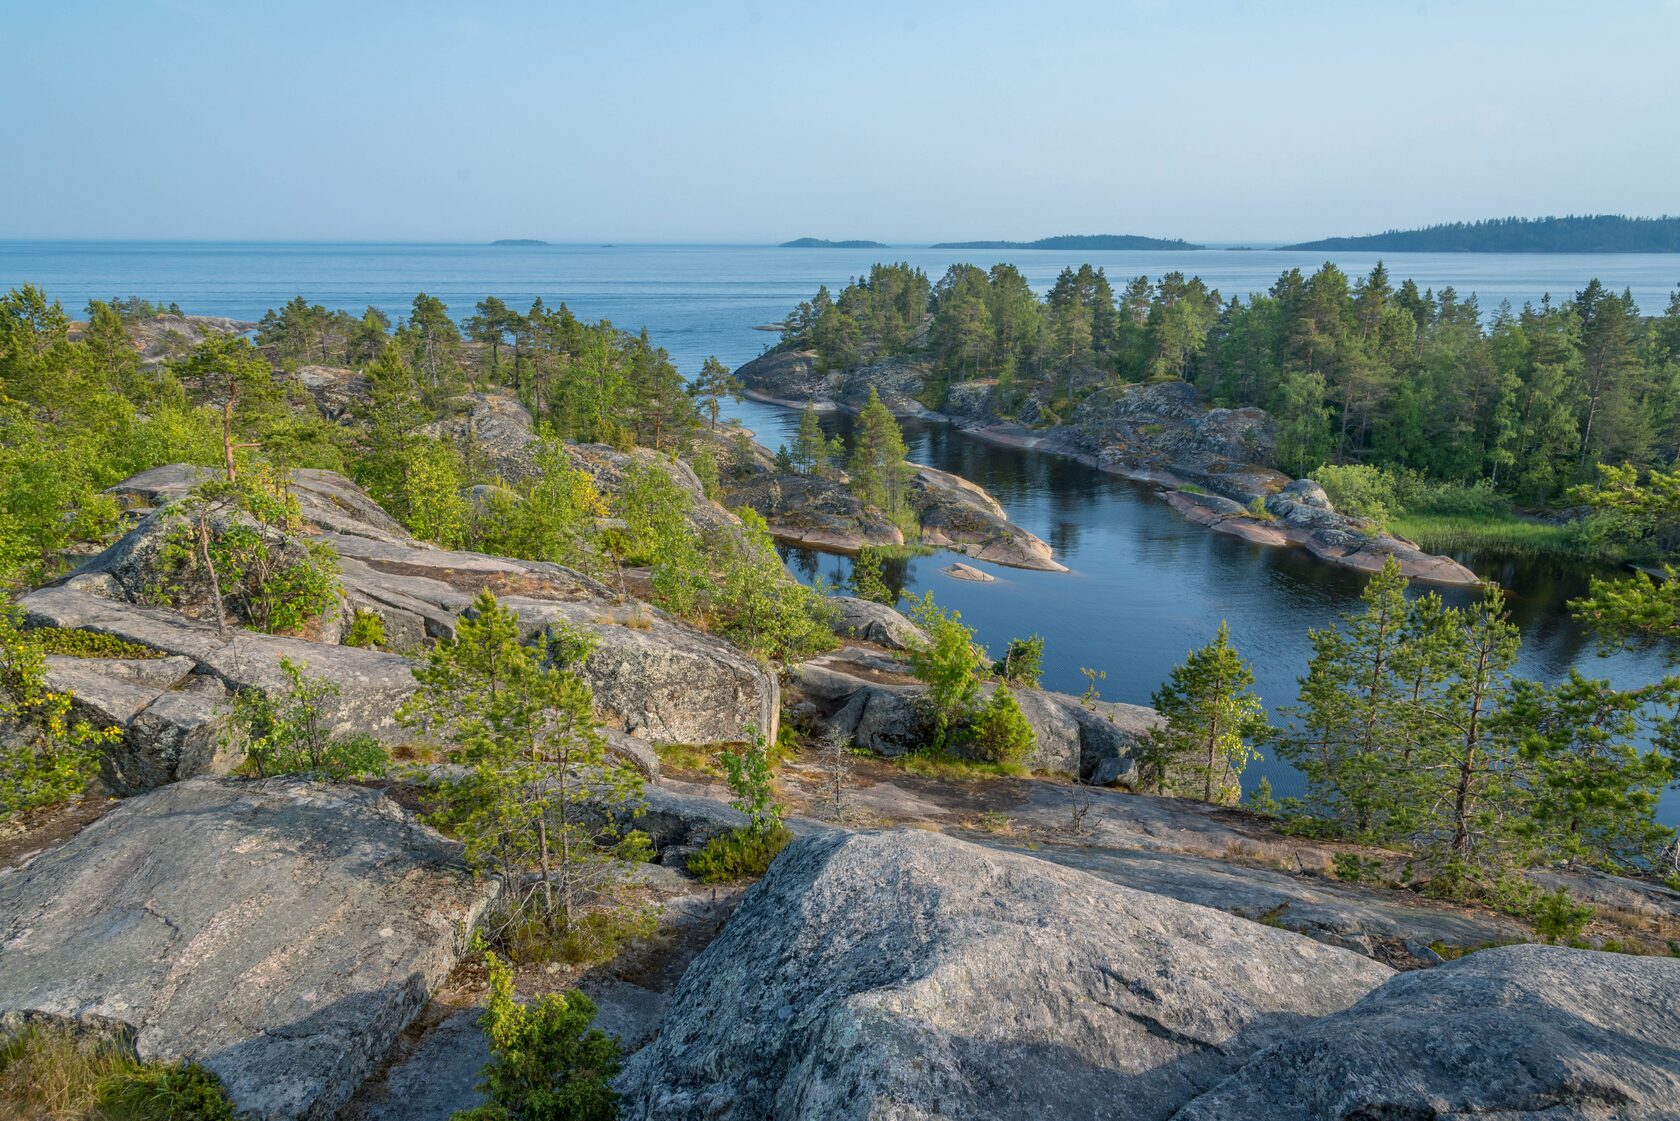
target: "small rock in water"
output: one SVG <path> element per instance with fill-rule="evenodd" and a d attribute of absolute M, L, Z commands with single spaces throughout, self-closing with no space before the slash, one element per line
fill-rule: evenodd
<path fill-rule="evenodd" d="M 988 573 L 962 562 L 955 562 L 940 570 L 945 574 L 956 579 L 980 582 L 993 582 L 996 578 Z"/>

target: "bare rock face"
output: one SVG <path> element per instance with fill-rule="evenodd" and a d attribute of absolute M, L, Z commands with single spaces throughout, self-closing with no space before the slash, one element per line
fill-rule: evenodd
<path fill-rule="evenodd" d="M 379 792 L 283 779 L 253 783 L 199 779 L 176 784 L 119 806 L 66 842 L 0 875 L 0 1012 L 33 1010 L 65 1017 L 100 1015 L 130 1025 L 142 1059 L 195 1059 L 220 1076 L 242 1117 L 274 1121 L 330 1119 L 459 960 L 473 924 L 496 893 L 495 880 L 474 880 L 460 863 L 457 846 L 417 823 Z"/>
<path fill-rule="evenodd" d="M 923 644 L 928 640 L 926 634 L 894 607 L 852 596 L 832 596 L 828 601 L 834 609 L 832 628 L 842 638 L 855 638 L 894 650 L 907 650 Z"/>
<path fill-rule="evenodd" d="M 795 842 L 747 896 L 725 930 L 692 965 L 671 999 L 658 1038 L 632 1058 L 621 1080 L 626 1121 L 910 1119 L 1162 1119 L 1236 1069 L 1246 1057 L 1320 1016 L 1342 1010 L 1392 974 L 1386 967 L 1352 954 L 1225 914 L 1118 887 L 1038 861 L 923 832 L 850 835 L 831 831 Z"/>
<path fill-rule="evenodd" d="M 962 562 L 954 562 L 939 569 L 942 573 L 952 578 L 967 581 L 984 583 L 993 582 L 996 578 L 987 572 Z"/>
<path fill-rule="evenodd" d="M 1680 1106 L 1680 961 L 1530 945 L 1480 951 L 1440 967 L 1397 976 L 1346 1010 L 1327 1017 L 1255 1055 L 1240 1071 L 1178 1112 L 1174 1121 L 1316 1121 L 1334 1118 L 1450 1118 L 1493 1117 L 1515 1121 L 1672 1119 Z"/>
<path fill-rule="evenodd" d="M 917 510 L 922 529 L 922 543 L 953 549 L 979 559 L 1012 567 L 1061 572 L 1068 568 L 1054 560 L 1050 546 L 1031 533 L 1010 522 L 1002 506 L 979 485 L 955 475 L 925 466 L 917 466 L 910 482 L 910 502 Z"/>

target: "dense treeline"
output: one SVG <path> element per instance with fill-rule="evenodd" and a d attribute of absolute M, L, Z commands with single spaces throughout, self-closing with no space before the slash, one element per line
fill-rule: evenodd
<path fill-rule="evenodd" d="M 1570 216 L 1529 219 L 1517 217 L 1441 224 L 1413 230 L 1390 230 L 1374 235 L 1330 238 L 1283 247 L 1311 251 L 1358 249 L 1386 252 L 1680 252 L 1680 217 L 1634 218 L 1618 215 Z"/>
<path fill-rule="evenodd" d="M 1553 501 L 1570 485 L 1591 480 L 1597 463 L 1665 464 L 1680 450 L 1680 293 L 1657 318 L 1644 318 L 1629 292 L 1615 293 L 1594 279 L 1568 300 L 1500 308 L 1486 317 L 1474 296 L 1420 290 L 1410 279 L 1396 286 L 1381 264 L 1356 281 L 1329 263 L 1310 275 L 1290 269 L 1266 292 L 1227 301 L 1198 279 L 1171 272 L 1154 283 L 1140 276 L 1116 293 L 1100 268 L 1065 269 L 1042 299 L 1014 266 L 953 265 L 935 285 L 908 265 L 879 266 L 832 297 L 825 288 L 788 318 L 785 340 L 814 350 L 830 366 L 854 365 L 884 356 L 914 352 L 931 360 L 938 378 L 996 378 L 1004 407 L 1033 395 L 1039 423 L 1063 420 L 1077 400 L 1103 386 L 1177 377 L 1194 382 L 1217 405 L 1264 407 L 1278 418 L 1278 466 L 1300 475 L 1326 463 L 1359 462 L 1416 471 L 1432 478 L 1467 483 L 1482 480 L 1526 503 Z"/>
<path fill-rule="evenodd" d="M 496 297 L 487 297 L 457 326 L 444 302 L 422 292 L 413 299 L 410 316 L 394 326 L 383 312 L 370 306 L 360 319 L 298 298 L 262 317 L 256 343 L 284 370 L 306 365 L 361 366 L 383 355 L 388 340 L 417 375 L 426 394 L 436 397 L 458 390 L 469 379 L 513 392 L 563 439 L 643 444 L 663 450 L 672 446 L 693 424 L 696 416 L 683 379 L 663 348 L 655 347 L 644 330 L 639 335 L 618 329 L 608 321 L 589 323 L 578 319 L 564 304 L 551 309 L 539 298 L 523 313 Z"/>

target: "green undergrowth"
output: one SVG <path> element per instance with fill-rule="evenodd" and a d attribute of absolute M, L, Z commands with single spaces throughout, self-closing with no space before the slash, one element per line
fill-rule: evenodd
<path fill-rule="evenodd" d="M 78 1041 L 67 1028 L 31 1027 L 0 1043 L 0 1115 L 9 1118 L 41 1118 L 53 1121 L 233 1121 L 234 1112 L 217 1077 L 197 1064 L 143 1063 L 130 1050 L 111 1042 Z"/>
<path fill-rule="evenodd" d="M 112 635 L 72 628 L 49 626 L 34 629 L 27 632 L 45 654 L 85 658 L 136 659 L 159 659 L 166 656 L 163 651 Z"/>
<path fill-rule="evenodd" d="M 719 884 L 760 877 L 766 872 L 777 854 L 790 843 L 793 834 L 784 826 L 778 825 L 770 829 L 760 830 L 745 826 L 712 838 L 701 850 L 688 858 L 687 870 L 706 884 Z"/>
<path fill-rule="evenodd" d="M 892 761 L 908 773 L 936 779 L 959 781 L 1003 777 L 1031 777 L 1032 770 L 1019 762 L 994 762 L 971 759 L 948 751 L 928 749 L 905 754 Z"/>

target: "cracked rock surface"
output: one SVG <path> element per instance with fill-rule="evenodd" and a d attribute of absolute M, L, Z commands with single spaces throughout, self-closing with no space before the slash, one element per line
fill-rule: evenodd
<path fill-rule="evenodd" d="M 67 1017 L 102 1016 L 131 1025 L 142 1059 L 195 1059 L 220 1076 L 242 1117 L 279 1121 L 331 1118 L 458 961 L 471 927 L 495 893 L 496 881 L 471 878 L 460 861 L 458 846 L 426 828 L 378 791 L 288 779 L 240 782 L 202 778 L 173 784 L 118 807 L 61 845 L 0 874 L 0 1013 L 31 1010 Z"/>
<path fill-rule="evenodd" d="M 1387 967 L 1349 952 L 1218 912 L 1117 886 L 1092 876 L 926 832 L 850 834 L 835 831 L 799 840 L 783 854 L 685 976 L 672 997 L 658 1038 L 630 1061 L 622 1078 L 625 1121 L 698 1119 L 911 1119 L 1163 1118 L 1234 1071 L 1249 1056 L 1313 1019 L 1345 1008 L 1393 974 Z"/>

